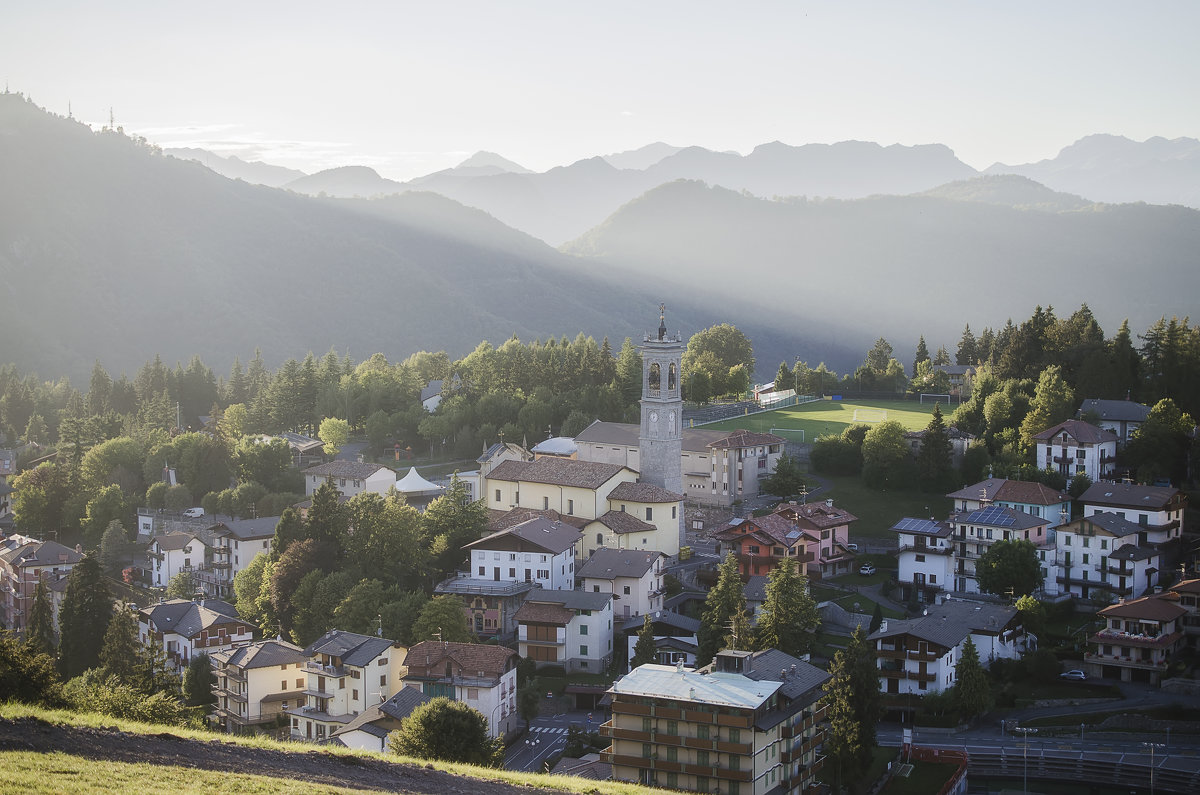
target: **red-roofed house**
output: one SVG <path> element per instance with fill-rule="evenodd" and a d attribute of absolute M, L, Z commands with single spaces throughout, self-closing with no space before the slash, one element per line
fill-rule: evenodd
<path fill-rule="evenodd" d="M 1184 637 L 1182 619 L 1188 612 L 1179 602 L 1178 594 L 1170 592 L 1119 603 L 1102 609 L 1096 614 L 1106 620 L 1106 627 L 1089 639 L 1092 648 L 1084 655 L 1089 674 L 1099 677 L 1120 677 L 1122 681 L 1139 681 L 1158 684 L 1169 663 L 1170 658 L 1181 646 Z"/>
<path fill-rule="evenodd" d="M 1035 464 L 1041 468 L 1052 469 L 1069 478 L 1079 474 L 1086 474 L 1093 482 L 1103 480 L 1112 475 L 1115 465 L 1117 434 L 1080 420 L 1066 420 L 1033 436 L 1036 443 Z"/>

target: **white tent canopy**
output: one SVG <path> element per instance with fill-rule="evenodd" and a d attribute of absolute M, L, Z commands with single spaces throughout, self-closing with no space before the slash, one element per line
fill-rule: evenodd
<path fill-rule="evenodd" d="M 410 470 L 403 478 L 396 482 L 395 487 L 398 492 L 409 494 L 414 494 L 443 491 L 442 487 L 427 480 L 419 475 L 415 467 L 411 467 Z"/>

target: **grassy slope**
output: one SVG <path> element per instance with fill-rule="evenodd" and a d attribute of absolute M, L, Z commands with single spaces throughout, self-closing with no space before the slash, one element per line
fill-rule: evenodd
<path fill-rule="evenodd" d="M 154 735 L 165 731 L 180 738 L 204 742 L 216 741 L 305 755 L 315 751 L 332 755 L 366 756 L 424 767 L 431 763 L 435 769 L 455 775 L 559 792 L 587 792 L 599 795 L 631 795 L 661 791 L 622 782 L 588 780 L 569 776 L 537 774 L 415 759 L 336 747 L 281 742 L 262 737 L 241 737 L 211 732 L 118 720 L 101 714 L 50 710 L 23 704 L 0 704 L 0 719 L 34 717 L 52 724 L 93 728 L 114 728 L 125 733 Z M 214 786 L 200 785 L 202 771 L 189 768 L 98 762 L 62 754 L 42 754 L 23 752 L 2 752 L 0 756 L 0 770 L 5 771 L 5 790 L 9 789 L 8 771 L 19 771 L 20 781 L 27 781 L 32 792 L 118 792 L 133 791 L 212 792 L 221 789 L 214 784 L 229 779 L 230 773 L 210 772 Z M 322 785 L 257 776 L 238 776 L 247 780 L 230 791 L 280 793 L 318 790 L 323 791 L 350 792 L 356 790 L 333 790 Z M 131 778 L 146 772 L 141 767 L 153 768 L 153 779 Z M 140 783 L 126 786 L 118 781 Z"/>

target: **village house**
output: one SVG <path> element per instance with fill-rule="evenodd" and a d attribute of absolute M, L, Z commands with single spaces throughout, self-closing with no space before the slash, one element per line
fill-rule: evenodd
<path fill-rule="evenodd" d="M 646 615 L 650 617 L 651 629 L 656 651 L 655 663 L 673 666 L 680 664 L 694 668 L 697 657 L 700 620 L 666 609 L 638 617 L 620 619 L 619 632 L 625 634 L 627 654 L 626 667 L 628 671 L 634 656 L 638 633 L 643 629 Z"/>
<path fill-rule="evenodd" d="M 205 562 L 193 569 L 198 583 L 206 595 L 218 598 L 228 598 L 233 595 L 233 580 L 237 573 L 247 567 L 258 554 L 269 553 L 275 530 L 279 517 L 263 517 L 248 519 L 232 519 L 214 524 L 205 531 L 197 534 L 200 539 L 208 539 L 211 543 Z"/>
<path fill-rule="evenodd" d="M 882 692 L 892 694 L 941 692 L 955 685 L 955 666 L 961 657 L 963 646 L 969 635 L 976 648 L 981 663 L 986 669 L 994 659 L 1016 659 L 1025 651 L 1036 647 L 1036 637 L 1027 634 L 1015 607 L 953 600 L 930 607 L 922 617 L 908 620 L 885 620 L 877 631 L 867 637 L 876 647 Z"/>
<path fill-rule="evenodd" d="M 1157 547 L 1144 540 L 1145 528 L 1113 513 L 1097 513 L 1077 519 L 1058 528 L 1055 555 L 1055 576 L 1061 593 L 1088 600 L 1103 591 L 1122 598 L 1140 595 L 1152 589 L 1159 581 L 1161 558 Z"/>
<path fill-rule="evenodd" d="M 780 505 L 776 510 L 779 515 L 794 522 L 796 526 L 808 539 L 807 551 L 815 556 L 808 564 L 806 572 L 811 579 L 831 578 L 851 571 L 854 564 L 855 552 L 849 545 L 849 535 L 850 525 L 857 520 L 856 516 L 843 508 L 835 507 L 832 498 L 822 502 L 799 504 L 792 502 Z"/>
<path fill-rule="evenodd" d="M 955 568 L 954 557 L 953 530 L 949 522 L 918 518 L 904 517 L 890 529 L 897 534 L 897 549 L 899 596 L 900 601 L 934 602 L 938 594 L 952 587 Z"/>
<path fill-rule="evenodd" d="M 384 753 L 388 751 L 388 734 L 401 728 L 405 719 L 419 706 L 431 699 L 413 687 L 404 687 L 381 704 L 369 706 L 366 710 L 331 735 L 331 740 L 350 748 Z"/>
<path fill-rule="evenodd" d="M 1047 519 L 1034 516 L 1006 506 L 987 505 L 976 510 L 952 515 L 948 520 L 952 533 L 951 538 L 954 545 L 954 591 L 965 593 L 981 593 L 976 574 L 976 561 L 998 541 L 1028 540 L 1037 547 L 1040 561 L 1044 563 L 1043 576 L 1047 593 L 1054 596 L 1057 592 L 1049 569 L 1053 564 L 1054 547 L 1048 540 Z"/>
<path fill-rule="evenodd" d="M 665 571 L 666 557 L 662 552 L 642 550 L 622 550 L 603 547 L 594 551 L 588 559 L 576 572 L 576 578 L 582 590 L 587 592 L 611 594 L 613 598 L 613 613 L 622 618 L 627 618 L 662 609 L 663 595 L 663 575 Z"/>
<path fill-rule="evenodd" d="M 411 647 L 406 661 L 407 671 L 404 680 L 406 686 L 416 688 L 429 698 L 446 697 L 476 709 L 488 719 L 489 737 L 502 737 L 519 726 L 516 699 L 516 665 L 518 657 L 516 652 L 500 646 L 436 641 L 424 641 Z"/>
<path fill-rule="evenodd" d="M 967 449 L 976 438 L 974 435 L 950 425 L 944 430 L 950 442 L 951 452 L 951 465 L 956 468 L 960 468 Z M 904 434 L 905 442 L 909 446 L 911 455 L 915 458 L 919 455 L 927 430 L 921 429 L 913 431 L 909 431 Z"/>
<path fill-rule="evenodd" d="M 613 598 L 611 594 L 582 591 L 560 591 L 537 589 L 529 593 L 514 617 L 518 626 L 518 651 L 522 657 L 533 660 L 538 667 L 557 664 L 569 672 L 602 673 L 611 662 L 613 649 Z"/>
<path fill-rule="evenodd" d="M 269 639 L 208 652 L 213 665 L 215 680 L 213 692 L 217 699 L 214 708 L 216 717 L 226 732 L 240 733 L 257 726 L 269 725 L 286 718 L 285 713 L 292 706 L 303 704 L 306 675 L 302 669 L 307 659 L 299 646 L 279 640 Z"/>
<path fill-rule="evenodd" d="M 83 559 L 83 554 L 54 541 L 47 542 L 15 534 L 0 541 L 0 622 L 4 628 L 22 633 L 27 625 L 38 581 L 45 581 L 48 587 L 64 583 L 73 567 Z M 55 627 L 57 627 L 57 613 L 55 613 Z"/>
<path fill-rule="evenodd" d="M 381 464 L 340 460 L 325 463 L 303 470 L 307 496 L 312 496 L 318 488 L 326 483 L 332 484 L 343 496 L 348 498 L 364 492 L 386 495 L 389 489 L 396 485 L 397 480 L 395 471 Z"/>
<path fill-rule="evenodd" d="M 716 553 L 719 558 L 733 552 L 743 577 L 766 576 L 781 559 L 795 560 L 797 573 L 807 574 L 809 562 L 815 557 L 809 550 L 810 543 L 816 548 L 815 540 L 805 535 L 795 523 L 777 512 L 763 516 L 732 520 L 729 525 L 712 533 L 711 538 L 717 542 Z"/>
<path fill-rule="evenodd" d="M 573 590 L 575 585 L 575 548 L 582 534 L 573 525 L 541 518 L 535 518 L 505 530 L 499 531 L 465 545 L 470 560 L 469 569 L 472 579 L 490 579 L 495 582 L 529 582 L 549 590 Z"/>
<path fill-rule="evenodd" d="M 1094 482 L 1109 478 L 1115 468 L 1117 437 L 1115 433 L 1079 420 L 1066 420 L 1033 436 L 1036 446 L 1034 463 L 1040 468 L 1053 470 L 1069 479 L 1078 474 L 1085 475 Z"/>
<path fill-rule="evenodd" d="M 171 599 L 137 610 L 139 637 L 143 645 L 149 645 L 151 633 L 157 638 L 173 671 L 181 674 L 195 655 L 204 653 L 209 654 L 222 649 L 231 649 L 236 644 L 248 643 L 253 640 L 253 626 L 239 617 L 233 605 L 217 600 L 203 600 L 196 602 L 183 599 Z"/>
<path fill-rule="evenodd" d="M 214 558 L 213 552 L 214 546 L 207 545 L 199 533 L 173 531 L 153 538 L 147 548 L 147 559 L 151 587 L 165 588 L 173 578 L 182 572 L 197 573 L 212 565 Z"/>
<path fill-rule="evenodd" d="M 814 784 L 823 759 L 818 752 L 824 741 L 824 710 L 820 702 L 829 673 L 774 649 L 755 652 L 720 651 L 711 666 L 698 672 L 681 666 L 641 665 L 609 687 L 612 718 L 601 726 L 601 734 L 612 739 L 612 745 L 600 757 L 613 765 L 613 779 L 679 790 L 757 795 L 804 792 Z"/>
<path fill-rule="evenodd" d="M 1136 431 L 1145 421 L 1149 415 L 1151 407 L 1129 400 L 1085 399 L 1081 404 L 1077 412 L 1077 419 L 1091 418 L 1096 426 L 1114 433 L 1119 447 L 1126 445 Z"/>
<path fill-rule="evenodd" d="M 1047 520 L 1048 539 L 1052 541 L 1054 528 L 1070 519 L 1072 496 L 1066 492 L 1054 489 L 1037 482 L 1011 480 L 1004 478 L 989 478 L 945 495 L 953 501 L 952 509 L 958 513 L 969 513 L 989 505 L 1003 506 Z"/>
<path fill-rule="evenodd" d="M 1084 656 L 1085 667 L 1090 675 L 1100 678 L 1119 678 L 1123 681 L 1147 682 L 1152 685 L 1159 684 L 1171 658 L 1184 645 L 1183 619 L 1189 611 L 1179 603 L 1177 594 L 1169 593 L 1148 596 L 1111 605 L 1098 611 L 1097 615 L 1106 621 L 1105 627 L 1089 638 L 1090 649 Z"/>
<path fill-rule="evenodd" d="M 306 681 L 303 704 L 289 708 L 292 739 L 314 742 L 324 742 L 368 708 L 380 704 L 403 687 L 402 678 L 406 653 L 405 647 L 392 640 L 336 630 L 330 630 L 303 650 Z"/>
<path fill-rule="evenodd" d="M 1182 581 L 1171 587 L 1170 591 L 1178 596 L 1178 602 L 1187 612 L 1181 619 L 1185 646 L 1195 649 L 1200 648 L 1200 579 L 1190 578 Z"/>

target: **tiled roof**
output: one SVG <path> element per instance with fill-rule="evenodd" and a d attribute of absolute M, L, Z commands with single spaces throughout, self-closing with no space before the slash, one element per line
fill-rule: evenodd
<path fill-rule="evenodd" d="M 605 547 L 595 550 L 587 561 L 576 570 L 576 579 L 588 578 L 610 580 L 620 577 L 640 578 L 654 567 L 656 561 L 663 557 L 663 553 L 656 551 L 614 549 Z"/>
<path fill-rule="evenodd" d="M 282 640 L 268 639 L 226 650 L 215 651 L 211 654 L 212 658 L 226 665 L 230 665 L 245 669 L 272 667 L 303 662 L 305 659 L 302 648 Z"/>
<path fill-rule="evenodd" d="M 717 540 L 730 541 L 746 537 L 757 537 L 772 545 L 776 544 L 790 548 L 803 541 L 804 534 L 791 519 L 779 513 L 774 513 L 759 517 L 749 517 L 731 524 L 724 529 L 713 533 L 712 537 Z M 754 528 L 745 534 L 740 531 L 743 526 Z"/>
<path fill-rule="evenodd" d="M 654 484 L 635 482 L 621 482 L 613 489 L 609 496 L 608 500 L 624 500 L 632 502 L 653 503 L 664 503 L 677 502 L 684 499 L 684 495 L 674 493 Z"/>
<path fill-rule="evenodd" d="M 336 460 L 308 468 L 303 471 L 303 475 L 313 475 L 321 477 L 328 477 L 349 478 L 363 480 L 368 478 L 381 470 L 390 470 L 386 466 L 374 463 L 340 460 Z M 393 478 L 396 473 L 392 472 Z"/>
<path fill-rule="evenodd" d="M 4 552 L 0 557 L 13 567 L 41 566 L 61 564 L 66 565 L 73 565 L 81 561 L 84 555 L 55 541 L 44 541 L 31 540 L 27 543 L 14 545 L 13 549 Z"/>
<path fill-rule="evenodd" d="M 544 623 L 565 626 L 574 618 L 574 612 L 556 604 L 527 601 L 513 614 L 514 621 L 526 623 Z"/>
<path fill-rule="evenodd" d="M 517 507 L 505 511 L 489 510 L 488 531 L 492 533 L 503 531 L 536 518 L 542 518 L 552 521 L 559 521 L 581 530 L 593 520 L 582 517 L 562 514 L 552 509 L 545 510 Z"/>
<path fill-rule="evenodd" d="M 181 599 L 173 599 L 138 610 L 139 614 L 145 619 L 152 622 L 159 632 L 169 632 L 185 637 L 191 638 L 199 635 L 202 631 L 221 624 L 249 624 L 241 619 L 232 605 L 219 600 L 205 600 L 203 604 Z"/>
<path fill-rule="evenodd" d="M 493 533 L 483 538 L 465 545 L 464 549 L 478 548 L 489 549 L 498 541 L 506 537 L 514 537 L 557 555 L 573 546 L 582 534 L 573 525 L 541 518 L 535 518 L 504 530 Z"/>
<path fill-rule="evenodd" d="M 199 540 L 196 536 L 190 533 L 176 531 L 167 533 L 156 537 L 151 541 L 151 545 L 158 544 L 159 548 L 164 551 L 172 551 L 181 550 L 188 545 L 194 540 Z"/>
<path fill-rule="evenodd" d="M 773 434 L 765 433 L 760 433 L 744 430 L 736 430 L 724 437 L 707 445 L 712 448 L 742 448 L 762 446 L 780 445 L 784 444 L 786 440 Z"/>
<path fill-rule="evenodd" d="M 1165 598 L 1160 594 L 1122 602 L 1103 608 L 1096 613 L 1105 617 L 1144 619 L 1156 621 L 1169 621 L 1177 618 L 1189 612 L 1173 601 Z"/>
<path fill-rule="evenodd" d="M 414 687 L 404 687 L 380 705 L 371 705 L 347 724 L 334 731 L 330 736 L 335 737 L 354 731 L 363 731 L 381 739 L 385 738 L 391 730 L 384 724 L 402 721 L 410 715 L 415 708 L 432 699 Z"/>
<path fill-rule="evenodd" d="M 601 611 L 605 609 L 612 600 L 611 594 L 574 590 L 564 590 L 536 589 L 526 597 L 526 603 L 533 602 L 559 605 L 568 610 L 580 610 Z"/>
<path fill-rule="evenodd" d="M 239 540 L 254 540 L 272 537 L 279 520 L 278 516 L 247 519 L 232 519 L 219 523 L 214 527 L 222 529 Z"/>
<path fill-rule="evenodd" d="M 1146 420 L 1151 410 L 1149 406 L 1128 400 L 1084 399 L 1081 404 L 1078 412 L 1081 416 L 1086 413 L 1095 413 L 1102 419 L 1110 421 L 1142 422 Z"/>
<path fill-rule="evenodd" d="M 828 672 L 783 652 L 772 648 L 752 653 L 749 658 L 749 670 L 744 671 L 744 675 L 755 680 L 770 680 L 783 682 L 782 692 L 791 700 L 803 695 L 812 693 L 822 686 L 831 676 Z"/>
<path fill-rule="evenodd" d="M 668 610 L 661 610 L 651 615 L 651 624 L 667 630 L 673 629 L 682 630 L 680 634 L 695 635 L 699 632 L 700 624 L 699 620 Z M 626 633 L 636 632 L 640 630 L 644 623 L 644 616 L 636 616 L 626 619 L 620 630 Z M 669 630 L 657 634 L 671 634 Z"/>
<path fill-rule="evenodd" d="M 859 518 L 844 509 L 831 505 L 831 499 L 824 502 L 802 504 L 788 503 L 777 508 L 776 513 L 781 514 L 786 518 L 790 515 L 794 515 L 801 528 L 808 526 L 817 529 L 826 529 L 855 521 Z"/>
<path fill-rule="evenodd" d="M 655 526 L 638 518 L 631 513 L 620 511 L 608 511 L 595 520 L 616 533 L 620 534 L 640 532 L 651 532 L 656 530 Z"/>
<path fill-rule="evenodd" d="M 552 457 L 544 457 L 531 462 L 507 461 L 501 463 L 487 475 L 489 480 L 497 480 L 538 483 L 550 485 L 591 489 L 598 488 L 627 468 L 619 465 Z"/>
<path fill-rule="evenodd" d="M 1092 485 L 1080 496 L 1080 501 L 1085 504 L 1135 508 L 1153 511 L 1165 510 L 1180 492 L 1173 487 L 1164 487 L 1150 486 L 1128 483 L 1111 483 L 1101 482 Z"/>
<path fill-rule="evenodd" d="M 1110 553 L 1109 560 L 1126 560 L 1130 561 L 1149 560 L 1159 556 L 1159 549 L 1152 547 L 1144 547 L 1131 544 L 1127 544 Z"/>
<path fill-rule="evenodd" d="M 484 675 L 500 677 L 515 663 L 516 652 L 504 647 L 491 645 L 432 641 L 424 641 L 410 647 L 406 661 L 410 669 L 418 667 L 440 674 L 442 668 L 440 664 L 443 660 L 450 659 L 458 663 L 464 671 L 474 673 L 482 671 Z"/>
<path fill-rule="evenodd" d="M 320 653 L 341 659 L 342 664 L 358 667 L 363 667 L 392 648 L 397 647 L 397 643 L 393 640 L 337 630 L 331 630 L 303 650 L 306 657 L 313 657 Z"/>
<path fill-rule="evenodd" d="M 1200 594 L 1200 578 L 1195 578 L 1182 581 L 1171 587 L 1171 591 L 1179 593 Z"/>
<path fill-rule="evenodd" d="M 970 632 L 1000 633 L 1018 614 L 1016 607 L 952 600 L 939 605 L 928 608 L 928 615 L 912 620 L 888 620 L 886 630 L 882 627 L 868 637 L 872 640 L 905 635 L 911 635 L 949 649 L 962 642 Z"/>
<path fill-rule="evenodd" d="M 1033 435 L 1033 439 L 1043 441 L 1050 440 L 1064 432 L 1081 444 L 1094 444 L 1108 442 L 1115 442 L 1117 438 L 1113 432 L 1103 429 L 1080 420 L 1066 420 L 1039 433 Z"/>
<path fill-rule="evenodd" d="M 946 495 L 950 499 L 1002 501 L 1042 506 L 1060 504 L 1071 500 L 1069 493 L 1054 490 L 1040 483 L 1023 481 L 1010 480 L 1003 478 L 990 478 Z"/>
<path fill-rule="evenodd" d="M 1097 526 L 1115 537 L 1124 537 L 1136 534 L 1145 529 L 1139 525 L 1118 516 L 1114 513 L 1102 512 L 1073 521 L 1065 526 L 1060 526 L 1059 530 L 1069 532 L 1085 525 Z"/>

